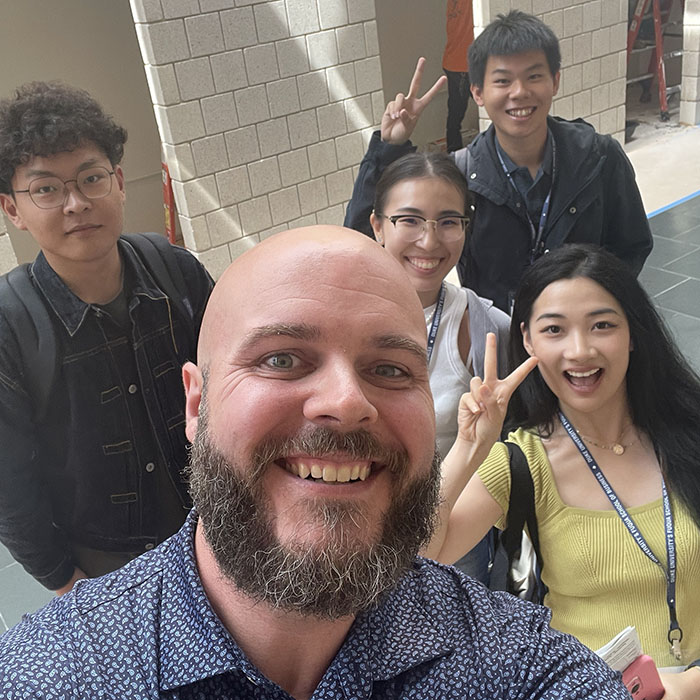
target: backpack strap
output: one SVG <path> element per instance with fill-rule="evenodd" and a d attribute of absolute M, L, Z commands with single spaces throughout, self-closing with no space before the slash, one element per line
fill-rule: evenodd
<path fill-rule="evenodd" d="M 455 164 L 466 178 L 468 174 L 469 162 L 469 154 L 468 147 L 464 147 L 456 151 L 452 154 L 454 159 Z"/>
<path fill-rule="evenodd" d="M 513 442 L 505 441 L 509 454 L 511 481 L 510 497 L 505 530 L 502 534 L 502 541 L 510 563 L 519 555 L 524 525 L 527 524 L 528 532 L 537 559 L 538 575 L 538 590 L 539 602 L 543 600 L 546 588 L 539 578 L 539 571 L 542 565 L 537 522 L 535 509 L 534 486 L 527 460 L 521 448 Z"/>
<path fill-rule="evenodd" d="M 31 281 L 30 264 L 26 263 L 15 268 L 0 277 L 0 303 L 4 315 L 17 339 L 24 371 L 24 380 L 27 391 L 34 403 L 34 418 L 37 423 L 41 422 L 46 415 L 51 391 L 54 383 L 58 362 L 55 330 L 48 310 L 40 292 Z"/>
<path fill-rule="evenodd" d="M 181 315 L 187 322 L 188 327 L 193 328 L 194 314 L 188 294 L 189 290 L 175 256 L 174 248 L 163 235 L 155 233 L 144 233 L 140 234 L 123 234 L 122 238 L 131 244 L 146 267 L 158 285 L 179 311 Z"/>

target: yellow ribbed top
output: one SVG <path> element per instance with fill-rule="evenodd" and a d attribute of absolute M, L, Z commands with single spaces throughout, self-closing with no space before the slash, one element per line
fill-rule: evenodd
<path fill-rule="evenodd" d="M 659 667 L 679 665 L 670 653 L 666 636 L 669 625 L 665 578 L 660 568 L 644 555 L 615 511 L 590 510 L 564 505 L 556 488 L 550 464 L 540 438 L 532 433 L 519 429 L 507 438 L 520 446 L 527 458 L 534 483 L 536 511 L 543 565 L 542 578 L 550 590 L 544 602 L 552 611 L 552 627 L 573 635 L 593 650 L 598 649 L 629 624 L 636 627 L 645 653 L 651 656 Z M 700 531 L 683 505 L 671 495 L 674 518 L 677 556 L 677 613 L 684 635 L 682 644 L 683 664 L 700 658 Z M 477 472 L 493 497 L 506 513 L 510 494 L 510 475 L 507 450 L 503 443 L 497 443 Z M 627 509 L 652 550 L 665 567 L 667 561 L 662 502 L 661 497 L 653 503 Z M 504 517 L 497 525 L 501 528 L 505 526 Z M 582 459 L 581 469 L 587 468 Z"/>

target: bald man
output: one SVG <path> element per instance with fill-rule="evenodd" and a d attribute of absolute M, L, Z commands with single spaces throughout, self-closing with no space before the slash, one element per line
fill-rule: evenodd
<path fill-rule="evenodd" d="M 421 698 L 628 698 L 625 689 L 610 669 L 571 638 L 550 630 L 547 612 L 504 594 L 493 594 L 455 570 L 415 557 L 433 531 L 439 488 L 433 408 L 428 380 L 424 315 L 414 289 L 399 264 L 376 243 L 356 232 L 324 226 L 277 234 L 239 258 L 217 283 L 205 313 L 198 348 L 199 365 L 184 365 L 187 434 L 193 443 L 190 472 L 194 509 L 179 534 L 112 575 L 79 582 L 72 591 L 0 637 L 0 691 L 8 698 Z"/>

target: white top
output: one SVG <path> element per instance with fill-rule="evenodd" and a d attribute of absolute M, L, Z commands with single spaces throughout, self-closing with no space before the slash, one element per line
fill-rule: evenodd
<path fill-rule="evenodd" d="M 496 332 L 499 349 L 499 376 L 505 375 L 505 355 L 510 319 L 505 313 L 493 306 L 490 300 L 483 299 L 470 290 L 445 282 L 446 292 L 442 315 L 429 366 L 429 379 L 435 405 L 436 421 L 436 439 L 439 452 L 444 458 L 457 436 L 457 414 L 460 397 L 468 388 L 472 376 L 466 367 L 471 366 L 477 375 L 483 376 L 483 370 L 485 339 L 488 332 Z M 467 306 L 469 310 L 470 335 L 471 345 L 466 364 L 461 360 L 458 344 L 459 329 Z M 434 305 L 424 309 L 427 330 L 429 334 L 435 309 Z"/>

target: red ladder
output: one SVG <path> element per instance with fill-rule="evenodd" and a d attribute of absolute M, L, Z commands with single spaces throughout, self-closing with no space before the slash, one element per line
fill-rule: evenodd
<path fill-rule="evenodd" d="M 642 22 L 648 9 L 649 2 L 652 2 L 652 12 L 654 24 L 654 45 L 647 72 L 643 75 L 627 80 L 627 84 L 649 80 L 656 76 L 658 84 L 660 111 L 660 117 L 662 121 L 668 121 L 669 117 L 667 95 L 680 90 L 680 86 L 666 87 L 665 59 L 681 56 L 683 51 L 673 51 L 665 54 L 663 42 L 664 38 L 664 26 L 670 15 L 673 3 L 671 0 L 662 12 L 659 0 L 638 0 L 634 14 L 629 25 L 627 44 L 627 57 L 628 63 L 631 53 L 646 50 L 634 48 Z M 684 8 L 684 0 L 681 0 L 681 8 Z"/>

